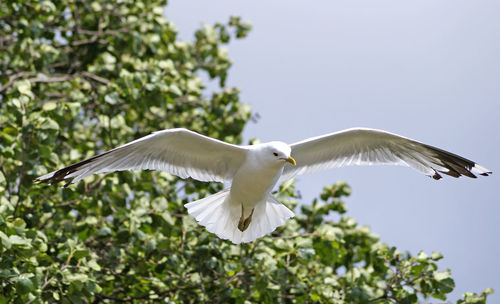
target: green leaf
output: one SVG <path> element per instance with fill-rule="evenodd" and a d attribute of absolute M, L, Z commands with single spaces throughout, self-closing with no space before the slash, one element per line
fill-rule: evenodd
<path fill-rule="evenodd" d="M 65 279 L 69 282 L 77 282 L 82 283 L 87 281 L 88 280 L 88 276 L 86 274 L 78 273 L 73 273 L 65 276 Z"/>
<path fill-rule="evenodd" d="M 152 239 L 152 240 L 147 241 L 145 247 L 146 253 L 150 253 L 154 250 L 156 249 L 156 240 Z"/>
<path fill-rule="evenodd" d="M 110 228 L 108 227 L 103 227 L 99 230 L 98 234 L 100 237 L 104 237 L 112 235 L 112 232 Z"/>
<path fill-rule="evenodd" d="M 428 258 L 428 256 L 425 252 L 421 251 L 420 251 L 417 256 L 417 260 L 420 262 L 426 262 Z"/>
<path fill-rule="evenodd" d="M 51 111 L 55 109 L 56 109 L 57 105 L 57 103 L 55 102 L 48 102 L 44 104 L 42 108 L 45 111 Z"/>
<path fill-rule="evenodd" d="M 446 278 L 437 282 L 437 287 L 442 295 L 452 292 L 455 287 L 455 284 L 453 279 L 451 278 Z M 447 297 L 443 296 L 444 299 L 447 299 L 445 298 Z"/>
<path fill-rule="evenodd" d="M 432 273 L 435 280 L 439 281 L 450 278 L 450 274 L 449 271 L 439 272 L 440 271 L 436 271 Z"/>
<path fill-rule="evenodd" d="M 73 254 L 73 257 L 78 260 L 79 259 L 81 259 L 85 257 L 89 256 L 89 252 L 87 250 L 81 249 L 77 249 L 79 250 L 75 250 Z"/>
<path fill-rule="evenodd" d="M 107 94 L 104 98 L 105 102 L 109 104 L 113 105 L 117 104 L 119 100 L 118 94 L 117 92 L 113 92 L 109 94 Z"/>
<path fill-rule="evenodd" d="M 26 294 L 34 290 L 34 285 L 32 281 L 27 277 L 23 275 L 22 275 L 18 277 L 17 284 L 16 283 L 17 291 L 21 294 Z"/>
<path fill-rule="evenodd" d="M 12 245 L 10 238 L 4 233 L 1 230 L 0 233 L 0 239 L 2 243 L 3 247 L 5 247 L 5 249 L 10 249 Z"/>
<path fill-rule="evenodd" d="M 96 271 L 101 271 L 101 266 L 94 260 L 90 260 L 87 265 L 92 269 Z"/>
<path fill-rule="evenodd" d="M 31 244 L 31 240 L 24 238 L 21 237 L 17 235 L 11 235 L 9 238 L 9 240 L 12 245 L 16 245 L 23 246 L 29 245 Z"/>
<path fill-rule="evenodd" d="M 25 79 L 18 81 L 15 82 L 14 86 L 17 90 L 20 93 L 25 95 L 32 94 L 31 91 L 31 84 L 29 80 Z"/>
<path fill-rule="evenodd" d="M 169 86 L 169 91 L 173 93 L 174 95 L 178 96 L 182 96 L 183 94 L 179 87 L 177 85 L 173 85 L 173 84 Z"/>
<path fill-rule="evenodd" d="M 21 101 L 17 98 L 13 98 L 12 100 L 11 98 L 11 101 L 14 105 L 15 107 L 20 108 L 22 107 Z"/>
<path fill-rule="evenodd" d="M 336 262 L 339 256 L 339 250 L 333 244 L 333 242 L 325 240 L 320 240 L 313 243 L 313 247 L 317 256 L 324 262 L 332 263 Z"/>
<path fill-rule="evenodd" d="M 433 250 L 431 257 L 432 260 L 435 261 L 441 260 L 443 257 L 442 253 L 434 251 Z"/>
<path fill-rule="evenodd" d="M 316 253 L 314 249 L 310 248 L 299 248 L 298 250 L 298 254 L 302 259 L 306 260 L 310 260 L 315 254 Z"/>
<path fill-rule="evenodd" d="M 40 129 L 45 130 L 49 129 L 54 130 L 58 130 L 59 128 L 59 127 L 58 123 L 50 118 L 47 118 L 47 117 L 43 119 L 40 125 Z"/>
<path fill-rule="evenodd" d="M 40 3 L 42 10 L 46 13 L 52 13 L 56 11 L 56 8 L 54 4 L 50 1 L 45 0 Z"/>

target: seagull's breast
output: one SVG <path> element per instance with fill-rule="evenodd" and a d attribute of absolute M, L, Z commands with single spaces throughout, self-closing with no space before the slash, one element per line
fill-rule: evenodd
<path fill-rule="evenodd" d="M 276 165 L 261 161 L 257 158 L 255 158 L 250 155 L 237 172 L 234 177 L 231 187 L 231 199 L 246 206 L 250 206 L 252 207 L 260 201 L 267 197 L 283 172 L 283 165 Z"/>

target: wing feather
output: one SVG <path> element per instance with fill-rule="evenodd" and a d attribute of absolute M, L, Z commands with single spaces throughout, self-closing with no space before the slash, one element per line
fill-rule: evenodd
<path fill-rule="evenodd" d="M 66 186 L 93 174 L 108 172 L 140 169 L 159 170 L 184 178 L 190 177 L 202 181 L 213 181 L 224 182 L 231 181 L 234 174 L 246 158 L 246 149 L 241 147 L 223 142 L 186 129 L 179 128 L 160 131 L 151 134 L 114 149 L 40 177 L 36 180 L 44 182 L 55 183 L 70 179 Z"/>
<path fill-rule="evenodd" d="M 486 176 L 492 172 L 472 161 L 457 155 L 423 143 L 381 130 L 362 128 L 354 128 L 305 140 L 291 145 L 291 155 L 297 162 L 297 166 L 286 165 L 280 181 L 286 180 L 298 175 L 336 167 L 352 165 L 368 165 L 381 164 L 404 165 L 412 168 L 435 179 L 441 179 L 441 173 L 456 177 L 464 175 L 475 179 L 474 173 Z"/>

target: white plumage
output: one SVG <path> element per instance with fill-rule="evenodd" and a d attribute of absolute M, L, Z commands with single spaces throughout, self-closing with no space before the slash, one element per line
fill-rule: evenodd
<path fill-rule="evenodd" d="M 54 183 L 64 180 L 70 180 L 65 186 L 78 181 L 92 174 L 117 171 L 140 169 L 161 170 L 185 178 L 189 177 L 202 181 L 231 182 L 231 188 L 185 205 L 191 215 L 209 231 L 234 243 L 250 242 L 271 232 L 295 215 L 269 193 L 276 184 L 298 175 L 331 168 L 352 165 L 390 164 L 408 166 L 435 179 L 440 179 L 442 173 L 455 177 L 461 176 L 476 177 L 473 173 L 486 176 L 492 172 L 465 158 L 407 138 L 384 131 L 364 128 L 354 128 L 309 139 L 290 145 L 280 142 L 273 142 L 249 146 L 236 146 L 197 133 L 186 129 L 172 129 L 156 132 L 81 162 L 39 177 L 38 181 Z"/>

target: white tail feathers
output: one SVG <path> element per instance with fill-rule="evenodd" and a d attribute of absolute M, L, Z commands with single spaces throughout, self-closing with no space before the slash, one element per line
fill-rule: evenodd
<path fill-rule="evenodd" d="M 241 215 L 241 205 L 231 201 L 229 189 L 227 189 L 202 199 L 186 204 L 185 206 L 193 217 L 210 232 L 214 233 L 222 239 L 227 239 L 236 244 L 250 242 L 273 231 L 279 226 L 283 225 L 288 219 L 294 216 L 294 213 L 276 199 L 270 195 L 264 200 L 258 203 L 255 207 L 251 222 L 246 230 L 242 232 L 238 229 L 238 225 Z"/>

